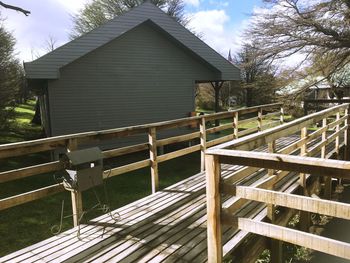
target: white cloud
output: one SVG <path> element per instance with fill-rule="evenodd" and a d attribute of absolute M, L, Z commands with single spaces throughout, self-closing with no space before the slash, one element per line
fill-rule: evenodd
<path fill-rule="evenodd" d="M 214 9 L 214 10 L 201 11 L 194 13 L 190 14 L 191 20 L 188 27 L 193 28 L 197 33 L 202 34 L 202 39 L 210 46 L 226 58 L 230 49 L 234 52 L 240 48 L 242 41 L 242 37 L 241 37 L 243 26 L 244 28 L 244 22 L 237 25 L 230 25 L 230 17 L 225 10 Z"/>
<path fill-rule="evenodd" d="M 67 11 L 71 13 L 75 13 L 79 11 L 85 4 L 91 1 L 92 0 L 73 0 L 75 1 L 69 0 L 57 0 L 57 2 L 63 6 L 66 10 Z"/>
<path fill-rule="evenodd" d="M 190 5 L 197 7 L 200 5 L 200 0 L 184 0 L 184 3 Z"/>

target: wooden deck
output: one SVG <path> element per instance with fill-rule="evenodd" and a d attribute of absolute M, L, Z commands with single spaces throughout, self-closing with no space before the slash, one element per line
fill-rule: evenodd
<path fill-rule="evenodd" d="M 120 215 L 120 220 L 116 222 L 107 214 L 92 220 L 89 224 L 81 226 L 80 238 L 77 237 L 77 228 L 73 229 L 4 257 L 0 259 L 1 262 L 134 262 L 207 262 L 206 200 L 205 195 L 205 176 L 202 172 L 156 193 L 114 211 Z M 249 234 L 231 227 L 227 227 L 223 229 L 224 256 L 229 254 L 239 246 Z M 267 211 L 266 206 L 255 202 L 250 202 L 236 211 L 237 215 L 261 221 L 265 219 Z M 281 191 L 292 193 L 299 187 L 298 177 L 295 173 L 291 173 L 275 187 Z M 263 170 L 252 174 L 241 182 L 242 185 L 255 186 L 266 177 L 267 173 Z M 290 136 L 277 140 L 277 149 L 281 149 L 298 140 L 300 136 Z M 222 170 L 223 179 L 244 167 L 223 165 Z M 225 202 L 234 202 L 235 198 L 225 199 Z M 259 151 L 266 151 L 267 147 L 261 147 Z"/>
<path fill-rule="evenodd" d="M 268 129 L 269 124 L 263 125 L 262 106 L 206 116 L 106 131 L 66 136 L 16 144 L 0 146 L 0 157 L 20 156 L 24 148 L 28 152 L 37 152 L 54 149 L 63 144 L 70 150 L 77 149 L 77 145 L 98 139 L 107 139 L 141 133 L 147 133 L 150 142 L 102 152 L 105 159 L 148 149 L 150 154 L 149 159 L 114 168 L 109 171 L 114 176 L 146 167 L 151 167 L 153 194 L 116 210 L 111 213 L 120 217 L 116 221 L 108 213 L 80 226 L 79 236 L 77 227 L 1 258 L 0 262 L 120 262 L 222 262 L 222 256 L 231 258 L 235 262 L 254 262 L 261 251 L 271 245 L 272 262 L 281 262 L 275 256 L 281 248 L 274 247 L 275 241 L 269 242 L 274 230 L 287 231 L 283 226 L 299 211 L 304 216 L 306 212 L 325 211 L 319 209 L 326 201 L 312 200 L 316 207 L 301 206 L 308 197 L 320 189 L 319 173 L 324 176 L 323 192 L 326 199 L 331 197 L 332 185 L 331 178 L 347 178 L 350 163 L 325 160 L 335 155 L 339 159 L 342 147 L 350 144 L 349 113 L 349 104 L 338 106 L 283 124 L 283 110 L 278 126 Z M 206 170 L 167 188 L 156 192 L 158 185 L 158 163 L 191 153 L 197 151 L 201 152 L 201 168 Z M 18 179 L 40 173 L 62 169 L 63 164 L 59 161 L 0 173 L 0 182 Z M 41 198 L 53 193 L 52 188 L 63 192 L 62 185 L 58 184 L 32 192 L 0 200 L 0 210 Z M 293 200 L 291 193 L 301 194 L 299 198 L 303 202 L 282 208 L 266 199 L 266 191 L 263 199 L 254 197 L 252 191 L 259 193 L 265 190 L 277 196 L 283 194 Z M 158 140 L 156 136 L 156 129 L 160 130 L 194 124 L 198 124 L 199 132 Z M 201 142 L 194 146 L 157 156 L 157 147 L 191 140 L 197 138 Z M 253 118 L 239 121 L 239 114 L 258 112 L 257 127 L 239 132 L 239 123 L 250 122 Z M 73 192 L 72 203 L 75 224 L 82 209 L 80 192 Z M 231 118 L 233 122 L 206 129 L 206 121 Z M 262 234 L 255 229 L 237 223 L 237 219 L 249 224 L 256 223 L 272 232 Z M 207 140 L 207 135 L 231 128 L 233 133 L 210 141 Z M 333 204 L 346 214 L 349 209 L 345 205 Z M 240 192 L 235 192 L 244 188 L 251 191 L 247 198 Z M 334 255 L 348 257 L 343 251 L 339 254 L 327 251 Z M 289 240 L 284 240 L 298 245 L 300 240 Z M 292 232 L 299 237 L 304 238 L 305 234 Z M 337 216 L 338 214 L 326 211 L 326 215 Z M 274 111 L 264 116 L 280 115 Z M 302 166 L 297 168 L 293 160 L 298 161 Z M 308 221 L 306 217 L 301 219 L 302 225 Z M 321 160 L 314 158 L 310 161 L 307 157 L 321 157 Z M 340 244 L 328 240 L 325 244 Z M 260 223 L 263 221 L 272 222 L 272 224 Z M 304 240 L 301 245 L 309 246 Z M 314 236 L 308 238 L 319 240 Z M 300 155 L 295 157 L 287 155 Z"/>

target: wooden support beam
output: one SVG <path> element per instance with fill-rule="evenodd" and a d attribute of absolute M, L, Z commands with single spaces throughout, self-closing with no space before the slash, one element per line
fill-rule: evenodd
<path fill-rule="evenodd" d="M 300 211 L 300 227 L 302 231 L 309 231 L 310 226 L 311 222 L 311 216 L 309 212 L 305 211 Z M 300 156 L 308 156 L 308 151 L 307 144 L 306 140 L 308 135 L 307 132 L 307 127 L 303 127 L 301 130 L 301 140 L 305 139 L 305 143 L 301 145 L 300 152 Z M 308 191 L 306 181 L 306 174 L 304 173 L 300 173 L 299 176 L 299 182 L 302 188 L 303 194 L 308 197 Z"/>
<path fill-rule="evenodd" d="M 219 159 L 217 156 L 207 155 L 205 163 L 206 163 L 206 187 L 207 209 L 207 231 L 208 263 L 221 263 L 223 255 L 222 244 L 222 240 L 221 217 L 220 213 L 221 209 L 221 198 L 219 186 L 220 185 L 221 173 Z"/>
<path fill-rule="evenodd" d="M 172 137 L 159 140 L 157 140 L 157 146 L 159 147 L 171 144 L 173 144 L 181 142 L 188 141 L 198 138 L 200 138 L 200 132 L 198 131 L 199 132 L 195 132 L 188 134 L 183 135 L 175 136 Z M 147 150 L 148 148 L 148 143 L 147 145 Z"/>
<path fill-rule="evenodd" d="M 211 128 L 210 128 L 206 130 L 207 134 L 210 134 L 218 132 L 223 130 L 232 129 L 232 125 L 234 124 L 230 123 L 227 123 L 229 124 L 225 124 Z"/>
<path fill-rule="evenodd" d="M 340 142 L 340 135 L 339 133 L 340 129 L 340 125 L 341 124 L 337 123 L 336 128 L 337 135 L 336 137 L 335 144 L 335 148 L 337 156 L 337 158 L 339 158 L 340 150 L 340 146 L 339 148 Z M 336 121 L 339 121 L 340 119 L 340 112 L 337 112 L 336 115 Z"/>
<path fill-rule="evenodd" d="M 282 262 L 282 243 L 281 241 L 272 239 L 271 241 L 270 239 L 270 256 L 271 254 L 270 262 L 273 263 L 278 263 Z M 272 223 L 276 223 L 276 208 L 275 204 L 271 203 L 270 203 L 268 204 L 267 205 L 267 214 L 268 220 Z M 271 153 L 275 153 L 276 149 L 276 145 L 275 141 L 273 141 L 268 143 L 268 152 Z M 274 175 L 276 171 L 273 169 L 268 169 L 268 174 L 271 179 L 274 178 Z M 268 187 L 269 191 L 274 189 L 274 184 L 269 184 Z"/>
<path fill-rule="evenodd" d="M 325 253 L 343 258 L 350 260 L 350 244 L 343 242 L 334 240 L 316 235 L 288 228 L 257 221 L 250 219 L 242 218 L 238 218 L 238 228 L 242 230 L 271 238 L 282 240 L 282 241 L 309 248 L 315 250 Z"/>
<path fill-rule="evenodd" d="M 120 156 L 137 152 L 142 151 L 148 150 L 148 143 L 141 143 L 143 144 L 138 144 L 115 149 L 103 151 L 103 157 L 106 158 L 112 158 Z"/>
<path fill-rule="evenodd" d="M 207 148 L 220 144 L 225 142 L 230 141 L 234 139 L 234 135 L 232 134 L 231 134 L 221 137 L 218 138 L 207 142 Z"/>
<path fill-rule="evenodd" d="M 149 139 L 149 152 L 151 164 L 151 187 L 152 193 L 154 193 L 158 191 L 159 183 L 158 166 L 157 155 L 157 147 L 156 132 L 156 128 L 154 127 L 149 129 L 148 137 Z"/>
<path fill-rule="evenodd" d="M 261 107 L 258 111 L 257 122 L 258 132 L 261 132 L 262 131 L 262 127 L 263 113 Z"/>
<path fill-rule="evenodd" d="M 157 163 L 161 163 L 166 161 L 169 160 L 186 155 L 197 151 L 200 151 L 201 147 L 201 145 L 200 144 L 196 144 L 196 145 L 185 148 L 175 151 L 165 154 L 157 156 Z"/>
<path fill-rule="evenodd" d="M 331 197 L 331 177 L 327 176 L 324 176 L 324 194 L 325 198 L 330 199 Z M 322 136 L 322 141 L 321 141 L 323 144 L 321 150 L 321 158 L 326 158 L 326 150 L 327 134 L 327 130 L 329 129 L 327 129 L 323 131 Z M 323 127 L 327 127 L 327 118 L 324 118 L 322 121 L 322 125 Z"/>
<path fill-rule="evenodd" d="M 108 170 L 104 171 L 103 177 L 104 179 L 116 176 L 130 172 L 136 170 L 151 166 L 151 161 L 149 160 L 142 160 L 144 161 L 140 161 L 129 164 Z"/>
<path fill-rule="evenodd" d="M 204 116 L 200 124 L 200 141 L 201 159 L 200 170 L 202 173 L 205 169 L 205 152 L 207 147 L 206 130 L 206 121 Z"/>
<path fill-rule="evenodd" d="M 280 124 L 282 125 L 284 122 L 284 110 L 282 106 L 280 109 Z"/>
<path fill-rule="evenodd" d="M 0 211 L 9 208 L 22 204 L 36 200 L 40 199 L 44 197 L 64 191 L 62 184 L 56 184 L 54 185 L 48 186 L 43 188 L 37 189 L 33 191 L 28 192 L 13 196 L 5 198 L 0 200 Z"/>
<path fill-rule="evenodd" d="M 73 223 L 75 227 L 78 226 L 81 219 L 81 217 L 83 213 L 83 209 L 82 192 L 81 192 L 77 190 L 72 190 L 71 193 L 72 211 L 73 219 Z M 78 150 L 78 140 L 76 139 L 69 139 L 68 142 L 67 147 L 67 151 L 69 152 L 73 151 Z"/>
<path fill-rule="evenodd" d="M 319 214 L 334 217 L 350 220 L 350 204 L 333 201 L 310 197 L 291 194 L 269 190 L 246 186 L 236 186 L 236 196 L 242 198 L 246 199 L 285 207 Z"/>
<path fill-rule="evenodd" d="M 52 162 L 41 164 L 13 170 L 2 172 L 0 172 L 0 183 L 11 181 L 28 177 L 41 174 L 53 172 L 63 169 L 63 164 L 59 161 L 56 161 Z"/>
<path fill-rule="evenodd" d="M 238 133 L 239 131 L 239 114 L 238 112 L 234 112 L 233 119 L 233 131 L 234 139 L 237 139 L 239 135 Z"/>
<path fill-rule="evenodd" d="M 349 179 L 350 162 L 329 159 L 325 160 L 319 158 L 294 156 L 279 154 L 273 154 L 260 152 L 219 149 L 208 149 L 206 153 L 209 155 L 218 155 L 221 163 L 257 167 L 271 169 L 275 169 L 287 171 L 292 171 L 322 176 L 327 175 L 332 175 L 332 177 Z"/>

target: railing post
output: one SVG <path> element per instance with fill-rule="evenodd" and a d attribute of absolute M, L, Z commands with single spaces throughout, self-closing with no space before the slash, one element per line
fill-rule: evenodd
<path fill-rule="evenodd" d="M 271 258 L 270 262 L 273 263 L 278 263 L 282 262 L 282 242 L 278 240 L 272 239 L 270 239 L 270 252 Z M 275 215 L 276 208 L 275 205 L 271 204 L 267 204 L 267 216 L 271 223 L 275 223 L 276 220 Z M 275 141 L 273 141 L 268 143 L 268 152 L 271 153 L 275 153 L 276 151 L 276 146 Z M 273 176 L 276 170 L 272 169 L 268 169 L 268 174 L 269 176 Z M 272 186 L 268 189 L 270 190 L 274 190 L 274 185 L 270 185 Z"/>
<path fill-rule="evenodd" d="M 238 128 L 239 122 L 238 124 L 239 115 L 238 111 L 235 111 L 233 117 L 233 131 L 234 139 L 237 139 L 238 138 L 239 126 Z"/>
<path fill-rule="evenodd" d="M 338 133 L 336 137 L 335 143 L 335 147 L 337 159 L 339 159 L 340 149 L 340 137 L 339 132 L 340 128 L 340 124 L 338 123 L 336 126 L 336 133 Z M 339 121 L 340 117 L 340 109 L 336 114 L 336 121 Z"/>
<path fill-rule="evenodd" d="M 280 109 L 280 124 L 282 125 L 284 122 L 284 110 L 282 106 Z"/>
<path fill-rule="evenodd" d="M 324 195 L 326 199 L 331 199 L 332 190 L 332 186 L 331 177 L 329 176 L 325 176 L 324 179 Z M 321 158 L 326 158 L 326 145 L 323 145 L 321 149 Z M 325 130 L 322 134 L 322 142 L 325 142 L 327 139 L 327 130 Z M 322 122 L 322 127 L 326 127 L 327 125 L 327 118 L 324 118 Z"/>
<path fill-rule="evenodd" d="M 151 164 L 151 183 L 152 193 L 154 193 L 158 190 L 159 184 L 158 170 L 157 153 L 157 148 L 156 133 L 156 129 L 157 128 L 153 127 L 149 129 L 148 139 L 149 137 L 149 152 Z"/>
<path fill-rule="evenodd" d="M 321 158 L 326 158 L 326 145 L 323 145 L 321 149 Z M 325 130 L 322 134 L 322 142 L 325 142 L 327 139 L 327 131 Z M 326 127 L 327 125 L 327 120 L 325 117 L 322 121 L 322 128 Z"/>
<path fill-rule="evenodd" d="M 74 227 L 78 226 L 83 212 L 82 194 L 83 193 L 77 190 L 72 190 L 71 193 L 72 211 L 73 219 L 73 223 Z M 67 146 L 67 151 L 70 152 L 78 149 L 78 144 L 77 139 L 70 139 Z"/>
<path fill-rule="evenodd" d="M 201 172 L 205 171 L 205 160 L 206 142 L 206 123 L 204 115 L 201 119 L 200 126 L 200 136 L 201 154 L 201 165 L 200 170 Z"/>
<path fill-rule="evenodd" d="M 220 165 L 218 156 L 208 155 L 206 157 L 206 187 L 207 209 L 207 237 L 208 259 L 208 263 L 221 263 L 223 255 L 222 246 L 221 213 L 221 197 L 219 189 L 221 173 Z"/>
<path fill-rule="evenodd" d="M 257 119 L 258 125 L 258 130 L 259 132 L 262 131 L 262 118 L 263 114 L 261 113 L 263 113 L 261 108 L 259 108 L 258 111 L 258 115 Z"/>
<path fill-rule="evenodd" d="M 311 215 L 309 212 L 301 211 L 300 212 L 300 227 L 302 231 L 304 231 L 308 232 L 310 227 L 311 219 Z M 308 196 L 309 195 L 307 190 L 306 177 L 305 173 L 300 173 L 300 184 L 303 190 L 303 194 L 306 196 Z M 307 156 L 307 143 L 306 140 L 302 146 L 301 145 L 300 154 L 302 156 Z M 307 127 L 303 127 L 301 130 L 301 139 L 303 139 L 307 138 Z"/>

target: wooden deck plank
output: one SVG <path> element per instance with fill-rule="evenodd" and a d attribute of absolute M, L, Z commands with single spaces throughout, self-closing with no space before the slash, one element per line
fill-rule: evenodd
<path fill-rule="evenodd" d="M 186 206 L 182 206 L 163 217 L 156 220 L 150 224 L 146 224 L 139 228 L 136 228 L 134 232 L 129 232 L 127 236 L 104 250 L 100 251 L 90 259 L 85 262 L 89 262 L 96 259 L 102 262 L 106 260 L 114 260 L 115 262 L 121 260 L 129 255 L 133 252 L 140 248 L 147 242 L 147 247 L 142 247 L 147 249 L 149 249 L 149 242 L 165 234 L 172 229 L 171 225 L 176 224 L 176 220 L 177 221 L 183 222 L 183 218 L 186 218 L 187 213 L 198 213 L 198 207 L 204 204 L 202 196 L 197 197 L 186 204 Z"/>
<path fill-rule="evenodd" d="M 119 236 L 125 234 L 125 232 L 129 231 L 137 226 L 141 225 L 137 223 L 145 224 L 160 215 L 166 213 L 170 210 L 175 208 L 188 201 L 193 197 L 193 193 L 191 193 L 191 190 L 196 190 L 196 185 L 193 186 L 186 189 L 188 190 L 184 193 L 180 191 L 172 192 L 168 193 L 168 198 L 150 206 L 151 207 L 143 207 L 138 214 L 134 215 L 130 217 L 128 215 L 128 220 L 125 222 L 117 222 L 117 225 L 121 225 L 125 227 L 120 228 L 116 228 L 112 225 L 103 230 L 103 227 L 96 227 L 100 231 L 105 233 L 106 238 L 94 239 L 88 242 L 81 241 L 77 239 L 74 243 L 69 245 L 64 248 L 59 249 L 54 253 L 50 253 L 49 257 L 45 257 L 45 260 L 51 260 L 56 259 L 61 262 L 67 260 L 71 257 L 88 249 L 93 250 L 99 249 L 103 246 L 110 244 L 121 237 Z M 108 224 L 113 223 L 111 219 L 106 220 L 99 220 L 100 223 Z"/>
<path fill-rule="evenodd" d="M 163 198 L 168 198 L 172 196 L 165 192 L 158 192 L 157 194 L 146 197 L 121 208 L 121 209 L 116 210 L 122 216 L 131 211 L 131 212 L 135 213 L 140 211 L 144 212 L 145 207 L 150 206 L 148 205 L 153 205 L 163 200 Z M 41 242 L 36 245 L 31 246 L 25 249 L 18 251 L 15 256 L 19 256 L 20 254 L 24 254 L 25 252 L 29 252 L 29 254 L 38 253 L 41 251 L 47 251 L 47 248 L 51 246 L 57 249 L 57 245 L 56 247 L 54 243 L 49 246 L 45 246 L 47 245 L 46 240 Z M 76 238 L 76 234 L 77 228 L 68 231 L 68 233 L 63 233 L 58 236 L 53 237 L 49 239 L 52 242 L 56 242 L 61 244 L 69 239 L 73 239 Z M 201 179 L 195 176 L 185 180 L 185 184 L 181 183 L 169 187 L 169 189 L 179 191 L 186 190 L 192 183 L 196 183 L 201 181 Z M 106 218 L 110 219 L 109 215 L 104 215 L 92 221 L 98 221 L 105 222 Z M 81 230 L 83 234 L 90 228 L 93 226 L 84 226 Z M 4 257 L 4 261 L 11 259 L 11 257 Z M 39 250 L 34 250 L 40 248 L 40 245 L 45 245 Z M 24 259 L 22 256 L 19 260 L 20 261 Z M 75 242 L 75 240 L 72 241 Z"/>

